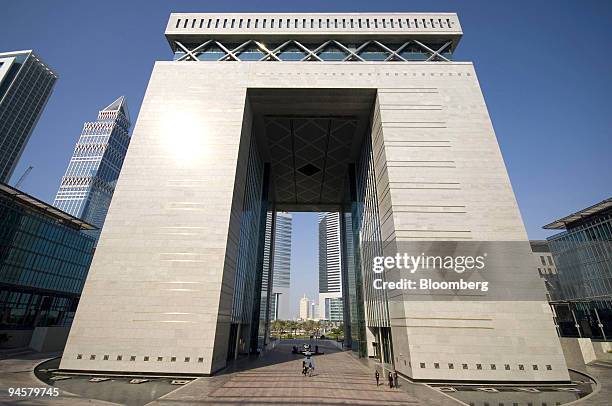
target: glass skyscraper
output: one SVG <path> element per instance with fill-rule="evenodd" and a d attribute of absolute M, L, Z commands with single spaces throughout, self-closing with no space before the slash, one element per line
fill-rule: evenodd
<path fill-rule="evenodd" d="M 51 93 L 57 76 L 33 51 L 29 50 L 5 53 L 0 53 L 0 182 L 8 182 Z"/>
<path fill-rule="evenodd" d="M 319 307 L 320 315 L 316 315 L 322 319 L 335 322 L 339 322 L 343 320 L 343 313 L 341 259 L 340 232 L 340 212 L 324 212 L 319 214 Z"/>
<path fill-rule="evenodd" d="M 277 212 L 275 222 L 274 239 L 273 277 L 271 310 L 272 308 L 271 318 L 274 320 L 278 319 L 287 320 L 291 318 L 290 311 L 290 276 L 291 254 L 292 218 L 291 214 L 284 212 Z"/>
<path fill-rule="evenodd" d="M 86 122 L 82 131 L 54 202 L 54 206 L 74 216 L 82 219 L 96 226 L 98 230 L 88 232 L 98 238 L 106 216 L 120 171 L 130 142 L 129 131 L 131 124 L 125 98 L 123 95 L 99 112 L 97 122 Z"/>

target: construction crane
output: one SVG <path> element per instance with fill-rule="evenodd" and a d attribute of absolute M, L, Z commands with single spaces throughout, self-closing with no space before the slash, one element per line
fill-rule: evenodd
<path fill-rule="evenodd" d="M 17 189 L 18 189 L 21 184 L 22 184 L 24 180 L 31 171 L 33 168 L 34 167 L 30 165 L 16 183 L 14 187 Z"/>

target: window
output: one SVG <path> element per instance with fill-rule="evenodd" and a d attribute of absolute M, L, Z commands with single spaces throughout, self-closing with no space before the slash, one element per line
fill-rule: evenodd
<path fill-rule="evenodd" d="M 77 358 L 76 356 L 77 359 L 82 359 L 83 357 L 83 355 L 81 354 L 77 354 Z"/>
<path fill-rule="evenodd" d="M 454 369 L 454 364 L 453 363 L 449 363 L 448 366 L 449 369 Z"/>
<path fill-rule="evenodd" d="M 523 364 L 519 364 L 518 366 L 520 371 L 524 370 L 524 365 Z"/>
<path fill-rule="evenodd" d="M 420 368 L 425 368 L 425 363 L 420 363 Z"/>
<path fill-rule="evenodd" d="M 466 363 L 462 364 L 462 368 L 466 370 L 468 369 L 468 364 L 464 364 Z"/>
<path fill-rule="evenodd" d="M 185 357 L 184 360 L 184 362 L 189 362 L 190 361 L 190 357 Z"/>
<path fill-rule="evenodd" d="M 546 370 L 552 370 L 552 366 L 550 365 L 546 365 Z"/>
<path fill-rule="evenodd" d="M 540 258 L 542 265 L 546 265 L 545 257 L 544 256 L 540 256 Z"/>
<path fill-rule="evenodd" d="M 439 369 L 440 366 L 439 363 L 434 363 L 434 367 L 435 369 Z"/>
<path fill-rule="evenodd" d="M 198 359 L 198 363 L 203 363 L 204 359 L 203 357 L 199 357 Z"/>
<path fill-rule="evenodd" d="M 170 362 L 175 362 L 176 361 L 176 357 L 171 357 Z"/>
<path fill-rule="evenodd" d="M 482 370 L 482 364 L 476 364 L 477 371 L 478 370 Z"/>
<path fill-rule="evenodd" d="M 122 359 L 122 355 L 118 355 L 116 359 L 118 360 L 116 361 L 121 361 Z"/>
<path fill-rule="evenodd" d="M 144 361 L 149 361 L 149 356 L 144 356 Z"/>
<path fill-rule="evenodd" d="M 163 357 L 157 357 L 157 361 L 159 362 L 163 361 Z"/>
<path fill-rule="evenodd" d="M 104 355 L 103 360 L 109 360 L 109 355 Z"/>
<path fill-rule="evenodd" d="M 509 364 L 505 364 L 505 366 L 504 364 L 505 370 L 510 370 L 510 365 Z"/>
<path fill-rule="evenodd" d="M 136 356 L 131 356 L 130 359 L 130 361 L 136 361 Z"/>

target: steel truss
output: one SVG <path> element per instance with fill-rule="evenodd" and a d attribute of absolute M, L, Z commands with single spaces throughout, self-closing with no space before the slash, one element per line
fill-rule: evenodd
<path fill-rule="evenodd" d="M 406 41 L 395 50 L 377 40 L 368 40 L 352 50 L 348 47 L 336 40 L 330 40 L 326 41 L 312 50 L 297 40 L 289 40 L 270 50 L 262 43 L 256 40 L 247 40 L 231 50 L 218 41 L 211 39 L 190 49 L 180 41 L 175 41 L 176 49 L 186 53 L 176 61 L 199 61 L 197 56 L 202 53 L 210 46 L 216 46 L 225 54 L 216 61 L 241 61 L 239 54 L 253 44 L 263 55 L 258 61 L 282 61 L 279 55 L 290 46 L 296 47 L 306 54 L 300 61 L 325 61 L 320 56 L 329 46 L 333 46 L 346 54 L 345 58 L 340 61 L 356 61 L 363 62 L 367 61 L 360 55 L 369 47 L 374 47 L 388 55 L 383 62 L 396 61 L 410 62 L 411 61 L 401 56 L 401 52 L 410 45 L 417 45 L 428 57 L 425 62 L 441 61 L 450 62 L 442 53 L 452 45 L 452 41 L 447 41 L 436 50 L 417 40 Z"/>

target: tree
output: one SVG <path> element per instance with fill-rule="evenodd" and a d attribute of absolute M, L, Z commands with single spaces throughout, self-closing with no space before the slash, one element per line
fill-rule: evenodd
<path fill-rule="evenodd" d="M 312 335 L 316 329 L 317 325 L 318 324 L 314 321 L 312 320 L 308 320 L 303 323 L 302 327 L 304 331 L 307 335 Z"/>

